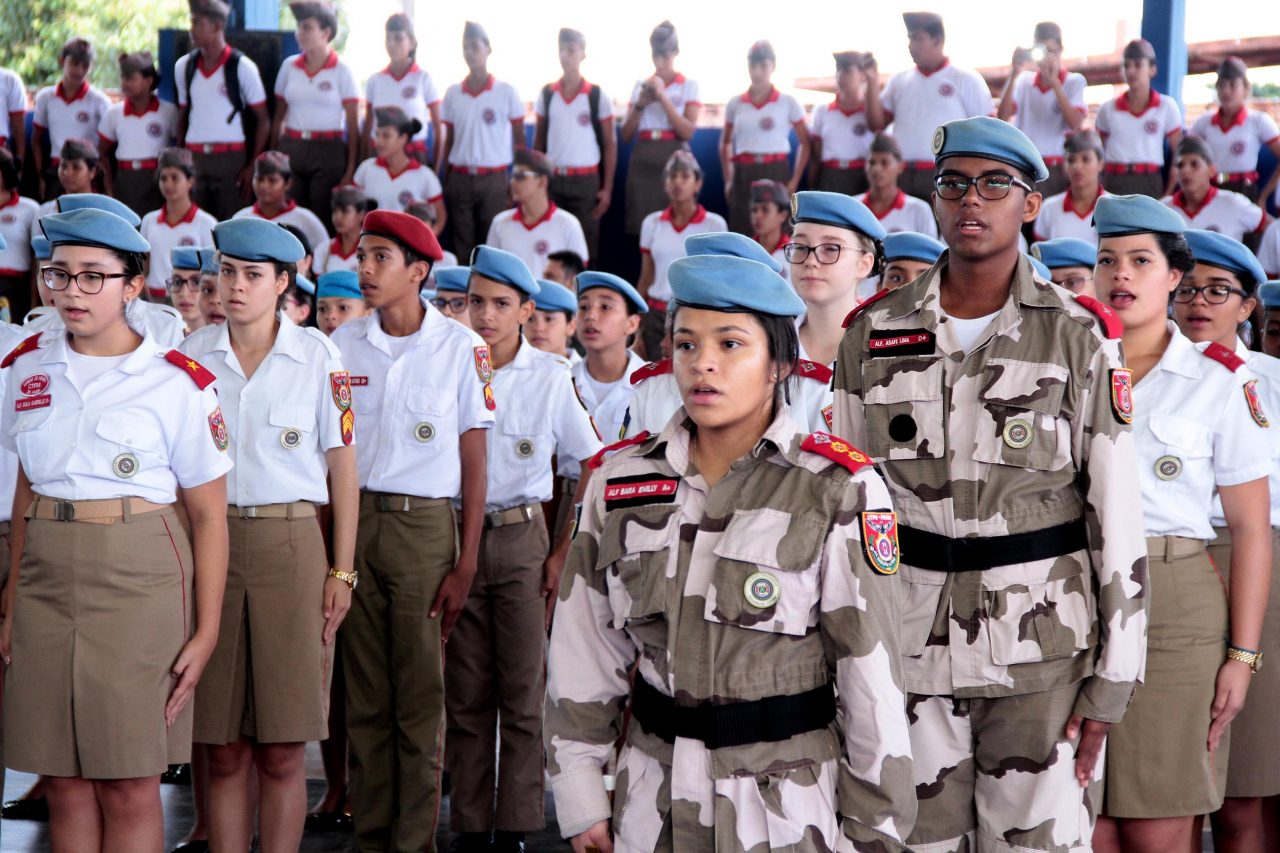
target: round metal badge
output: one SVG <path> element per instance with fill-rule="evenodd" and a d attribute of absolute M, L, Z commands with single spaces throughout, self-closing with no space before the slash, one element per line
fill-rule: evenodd
<path fill-rule="evenodd" d="M 422 443 L 430 442 L 434 438 L 435 430 L 432 424 L 428 422 L 419 422 L 414 429 L 414 435 L 417 440 Z"/>
<path fill-rule="evenodd" d="M 946 137 L 946 132 L 945 127 L 939 126 L 935 131 L 932 141 L 932 150 L 935 155 L 939 154 L 944 146 Z"/>
<path fill-rule="evenodd" d="M 1167 455 L 1159 458 L 1155 464 L 1155 473 L 1158 478 L 1165 481 L 1173 480 L 1179 477 L 1182 472 L 1183 463 L 1181 459 L 1174 456 Z"/>
<path fill-rule="evenodd" d="M 281 432 L 279 440 L 281 445 L 286 449 L 294 449 L 300 446 L 302 442 L 302 432 L 296 428 L 286 428 Z"/>
<path fill-rule="evenodd" d="M 749 576 L 744 585 L 744 593 L 747 603 L 754 608 L 763 609 L 775 605 L 780 598 L 780 590 L 777 578 L 768 572 L 756 572 Z"/>
<path fill-rule="evenodd" d="M 535 447 L 533 442 L 529 439 L 520 439 L 516 445 L 516 452 L 519 457 L 526 459 L 530 458 L 534 455 Z"/>
<path fill-rule="evenodd" d="M 136 475 L 139 469 L 139 462 L 136 456 L 131 453 L 124 453 L 115 457 L 112 464 L 113 471 L 116 476 L 123 479 L 129 479 Z"/>
<path fill-rule="evenodd" d="M 1034 434 L 1033 426 L 1027 420 L 1015 419 L 1007 422 L 1002 434 L 1004 443 L 1009 447 L 1015 449 L 1023 449 L 1031 444 Z"/>

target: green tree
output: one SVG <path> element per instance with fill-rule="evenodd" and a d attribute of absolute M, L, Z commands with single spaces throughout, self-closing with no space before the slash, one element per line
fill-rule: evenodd
<path fill-rule="evenodd" d="M 58 51 L 66 39 L 77 36 L 87 38 L 95 47 L 96 59 L 91 75 L 92 82 L 99 87 L 114 88 L 119 85 L 119 71 L 116 59 L 120 53 L 141 50 L 158 51 L 157 33 L 160 28 L 187 26 L 187 5 L 185 0 L 0 0 L 0 65 L 15 70 L 32 89 L 55 83 L 59 76 Z"/>

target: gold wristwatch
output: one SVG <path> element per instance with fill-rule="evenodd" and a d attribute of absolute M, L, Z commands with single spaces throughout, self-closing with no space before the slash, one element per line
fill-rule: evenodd
<path fill-rule="evenodd" d="M 358 571 L 345 572 L 332 567 L 327 575 L 333 577 L 347 584 L 353 592 L 358 585 Z"/>
<path fill-rule="evenodd" d="M 1263 656 L 1263 652 L 1250 650 L 1234 646 L 1229 644 L 1226 658 L 1244 663 L 1249 666 L 1252 673 L 1256 674 L 1260 669 Z"/>

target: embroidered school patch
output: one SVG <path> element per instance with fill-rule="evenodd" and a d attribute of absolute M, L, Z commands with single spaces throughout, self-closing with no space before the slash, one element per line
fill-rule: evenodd
<path fill-rule="evenodd" d="M 220 451 L 225 451 L 228 446 L 228 435 L 223 415 L 219 405 L 208 417 L 208 421 L 212 437 L 216 447 Z"/>
<path fill-rule="evenodd" d="M 1259 426 L 1265 428 L 1270 428 L 1269 420 L 1265 414 L 1257 389 L 1257 380 L 1249 380 L 1244 385 L 1244 392 L 1252 417 Z"/>
<path fill-rule="evenodd" d="M 644 474 L 607 479 L 604 491 L 606 510 L 610 510 L 659 503 L 673 503 L 678 489 L 678 480 L 674 478 L 665 478 Z"/>
<path fill-rule="evenodd" d="M 895 512 L 880 512 L 860 512 L 864 552 L 871 568 L 876 572 L 883 575 L 891 575 L 897 572 L 900 560 L 897 517 Z"/>
<path fill-rule="evenodd" d="M 350 408 L 352 403 L 351 380 L 350 374 L 346 371 L 337 371 L 329 373 L 332 397 L 335 404 L 339 410 L 345 412 Z"/>
<path fill-rule="evenodd" d="M 1111 390 L 1111 396 L 1113 411 L 1118 421 L 1131 425 L 1133 416 L 1132 379 L 1132 370 L 1123 368 L 1110 370 Z"/>
<path fill-rule="evenodd" d="M 355 413 L 353 409 L 347 409 L 342 415 L 340 420 L 341 434 L 344 445 L 348 446 L 352 444 L 354 436 Z"/>
<path fill-rule="evenodd" d="M 486 345 L 473 347 L 475 364 L 477 373 L 482 382 L 486 383 L 490 383 L 493 377 L 493 373 L 490 352 L 490 348 Z"/>

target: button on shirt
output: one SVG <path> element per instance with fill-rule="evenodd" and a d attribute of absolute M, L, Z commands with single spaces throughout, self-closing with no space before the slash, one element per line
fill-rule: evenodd
<path fill-rule="evenodd" d="M 8 369 L 0 424 L 0 446 L 17 454 L 36 494 L 66 500 L 89 500 L 133 496 L 162 504 L 174 503 L 177 487 L 190 488 L 207 483 L 228 472 L 233 465 L 223 446 L 225 428 L 214 391 L 199 389 L 187 371 L 165 360 L 167 349 L 158 347 L 148 335 L 122 362 L 80 389 L 69 372 L 69 347 L 65 334 L 42 334 L 38 347 L 20 356 Z"/>
<path fill-rule="evenodd" d="M 441 110 L 442 119 L 453 136 L 448 161 L 450 165 L 478 168 L 493 168 L 509 166 L 514 157 L 512 122 L 524 120 L 525 108 L 513 86 L 490 75 L 484 87 L 479 92 L 472 92 L 465 81 L 449 86 L 444 97 Z"/>
<path fill-rule="evenodd" d="M 96 149 L 98 128 L 111 103 L 104 93 L 93 87 L 86 80 L 79 92 L 69 95 L 64 93 L 61 82 L 40 90 L 36 95 L 33 124 L 47 131 L 52 159 L 58 160 L 64 143 L 69 139 L 81 140 Z"/>
<path fill-rule="evenodd" d="M 117 145 L 113 156 L 119 161 L 155 160 L 164 148 L 171 146 L 175 134 L 177 109 L 170 103 L 153 96 L 149 105 L 140 113 L 134 112 L 131 103 L 127 100 L 111 105 L 103 117 L 97 132 L 103 141 Z"/>
<path fill-rule="evenodd" d="M 864 161 L 868 158 L 870 145 L 874 134 L 868 127 L 865 108 L 857 108 L 851 112 L 845 112 L 836 101 L 824 107 L 818 107 L 814 109 L 812 133 L 821 140 L 822 146 L 821 152 L 823 161 Z"/>
<path fill-rule="evenodd" d="M 357 168 L 353 178 L 355 184 L 365 191 L 367 196 L 377 202 L 377 209 L 384 210 L 404 211 L 410 203 L 417 201 L 436 202 L 444 196 L 440 181 L 432 169 L 411 157 L 401 171 L 392 173 L 386 161 L 381 158 L 370 158 L 363 161 Z"/>
<path fill-rule="evenodd" d="M 480 347 L 488 360 L 483 339 L 462 325 L 449 320 L 424 300 L 426 314 L 419 330 L 409 337 L 400 357 L 393 357 L 393 344 L 407 339 L 390 337 L 381 329 L 379 312 L 344 323 L 331 335 L 351 376 L 353 405 L 361 431 L 356 453 L 361 489 L 430 498 L 457 499 L 461 494 L 460 435 L 468 430 L 493 428 L 495 413 L 486 407 Z"/>
<path fill-rule="evenodd" d="M 1247 233 L 1263 234 L 1267 219 L 1265 212 L 1242 194 L 1210 185 L 1205 198 L 1198 207 L 1191 208 L 1180 189 L 1161 201 L 1173 208 L 1191 228 L 1215 231 L 1240 242 Z"/>
<path fill-rule="evenodd" d="M 1138 451 L 1144 525 L 1147 536 L 1172 535 L 1204 540 L 1215 538 L 1210 525 L 1215 487 L 1237 485 L 1268 476 L 1273 470 L 1271 428 L 1265 430 L 1253 419 L 1245 392 L 1246 384 L 1256 378 L 1247 365 L 1233 371 L 1203 354 L 1209 343 L 1192 343 L 1171 320 L 1168 325 L 1172 338 L 1156 367 L 1133 387 L 1134 431 Z"/>
<path fill-rule="evenodd" d="M 347 377 L 337 347 L 316 329 L 297 327 L 281 312 L 276 341 L 251 378 L 246 378 L 233 350 L 227 324 L 203 327 L 187 338 L 180 347 L 218 377 L 214 385 L 230 437 L 228 455 L 236 465 L 227 477 L 227 503 L 241 507 L 305 501 L 321 504 L 328 502 L 326 451 L 343 446 L 342 413 L 338 384 Z M 351 403 L 348 384 L 346 406 Z"/>
<path fill-rule="evenodd" d="M 596 139 L 590 104 L 590 93 L 595 85 L 583 80 L 578 92 L 573 99 L 566 99 L 561 81 L 551 84 L 552 96 L 544 112 L 542 97 L 535 102 L 535 112 L 538 117 L 547 119 L 547 157 L 556 168 L 590 168 L 598 165 L 601 158 L 600 146 Z M 612 104 L 606 93 L 600 90 L 597 120 L 603 121 L 614 116 Z"/>
<path fill-rule="evenodd" d="M 1039 241 L 1062 238 L 1077 238 L 1096 245 L 1098 240 L 1097 233 L 1092 223 L 1096 200 L 1083 215 L 1076 212 L 1069 189 L 1063 193 L 1048 197 L 1043 204 L 1034 226 L 1035 239 Z M 1100 190 L 1099 197 L 1106 193 Z"/>
<path fill-rule="evenodd" d="M 793 96 L 781 94 L 775 87 L 761 104 L 753 102 L 749 92 L 730 100 L 725 106 L 725 132 L 732 130 L 733 153 L 772 154 L 787 154 L 790 150 L 789 138 L 793 125 L 804 120 L 804 110 Z"/>
<path fill-rule="evenodd" d="M 1241 109 L 1231 121 L 1225 118 L 1220 110 L 1202 115 L 1192 125 L 1192 133 L 1205 140 L 1213 154 L 1214 164 L 1220 171 L 1230 174 L 1256 172 L 1258 168 L 1258 157 L 1260 149 L 1280 139 L 1280 130 L 1269 114 L 1257 110 Z"/>
<path fill-rule="evenodd" d="M 932 142 L 936 128 L 947 121 L 993 114 L 993 104 L 990 91 L 982 77 L 974 70 L 956 68 L 947 61 L 942 67 L 927 73 L 916 67 L 899 72 L 892 77 L 881 96 L 883 108 L 891 114 L 894 136 L 898 141 L 905 160 L 909 162 L 933 162 Z"/>
<path fill-rule="evenodd" d="M 345 130 L 345 105 L 358 103 L 359 92 L 350 68 L 340 60 L 335 52 L 330 53 L 324 64 L 314 74 L 308 71 L 305 55 L 299 54 L 291 57 L 283 63 L 276 79 L 274 89 L 277 99 L 287 103 L 284 126 L 288 130 L 308 132 L 332 132 Z"/>
<path fill-rule="evenodd" d="M 441 100 L 430 74 L 414 63 L 401 77 L 394 76 L 389 67 L 370 76 L 365 85 L 365 99 L 368 105 L 375 109 L 393 106 L 401 108 L 409 118 L 417 118 L 424 127 L 413 137 L 412 141 L 425 143 L 427 136 L 427 128 L 430 124 L 429 107 L 438 104 Z"/>
<path fill-rule="evenodd" d="M 1062 113 L 1056 92 L 1048 82 L 1044 81 L 1040 72 L 1023 71 L 1014 83 L 1013 98 L 1015 109 L 1011 122 L 1029 138 L 1044 158 L 1060 160 L 1064 157 L 1064 140 L 1071 129 Z M 1086 81 L 1083 75 L 1061 69 L 1058 77 L 1071 106 L 1087 118 L 1088 112 L 1084 97 Z"/>
<path fill-rule="evenodd" d="M 649 254 L 653 262 L 655 278 L 648 291 L 649 297 L 656 301 L 665 302 L 671 299 L 672 294 L 667 277 L 667 269 L 673 261 L 686 256 L 684 244 L 686 238 L 693 234 L 728 231 L 725 221 L 719 214 L 709 212 L 700 204 L 691 218 L 683 227 L 677 228 L 672 224 L 672 211 L 670 207 L 647 215 L 642 222 L 639 243 L 641 252 Z"/>
<path fill-rule="evenodd" d="M 1095 125 L 1104 143 L 1104 159 L 1109 164 L 1164 164 L 1164 138 L 1182 129 L 1182 114 L 1176 102 L 1152 89 L 1147 109 L 1136 115 L 1131 112 L 1127 93 L 1102 105 L 1095 120 Z"/>
<path fill-rule="evenodd" d="M 185 84 L 187 64 L 191 61 L 190 53 L 176 60 L 174 71 L 179 106 L 190 106 L 186 142 L 188 146 L 207 144 L 245 143 L 245 139 L 240 114 L 229 120 L 233 107 L 227 93 L 225 66 L 233 49 L 228 45 L 213 68 L 205 69 L 202 56 L 197 55 L 197 70 L 192 79 L 189 93 Z M 249 57 L 243 55 L 237 60 L 237 77 L 242 103 L 248 109 L 266 104 L 266 94 L 259 69 Z"/>
<path fill-rule="evenodd" d="M 1246 367 L 1258 378 L 1257 391 L 1263 411 L 1273 425 L 1265 430 L 1271 451 L 1273 466 L 1269 479 L 1271 499 L 1271 525 L 1280 529 L 1280 456 L 1280 431 L 1275 424 L 1276 413 L 1280 413 L 1280 360 L 1262 353 L 1250 350 L 1237 338 L 1234 352 L 1246 362 Z M 1215 492 L 1211 522 L 1213 527 L 1225 527 L 1226 523 L 1219 495 Z"/>
<path fill-rule="evenodd" d="M 499 214 L 492 221 L 485 241 L 489 246 L 502 249 L 517 255 L 536 276 L 545 270 L 548 254 L 564 250 L 573 251 L 587 262 L 589 254 L 581 224 L 574 215 L 557 207 L 552 201 L 544 215 L 531 225 L 526 224 L 518 207 Z"/>

